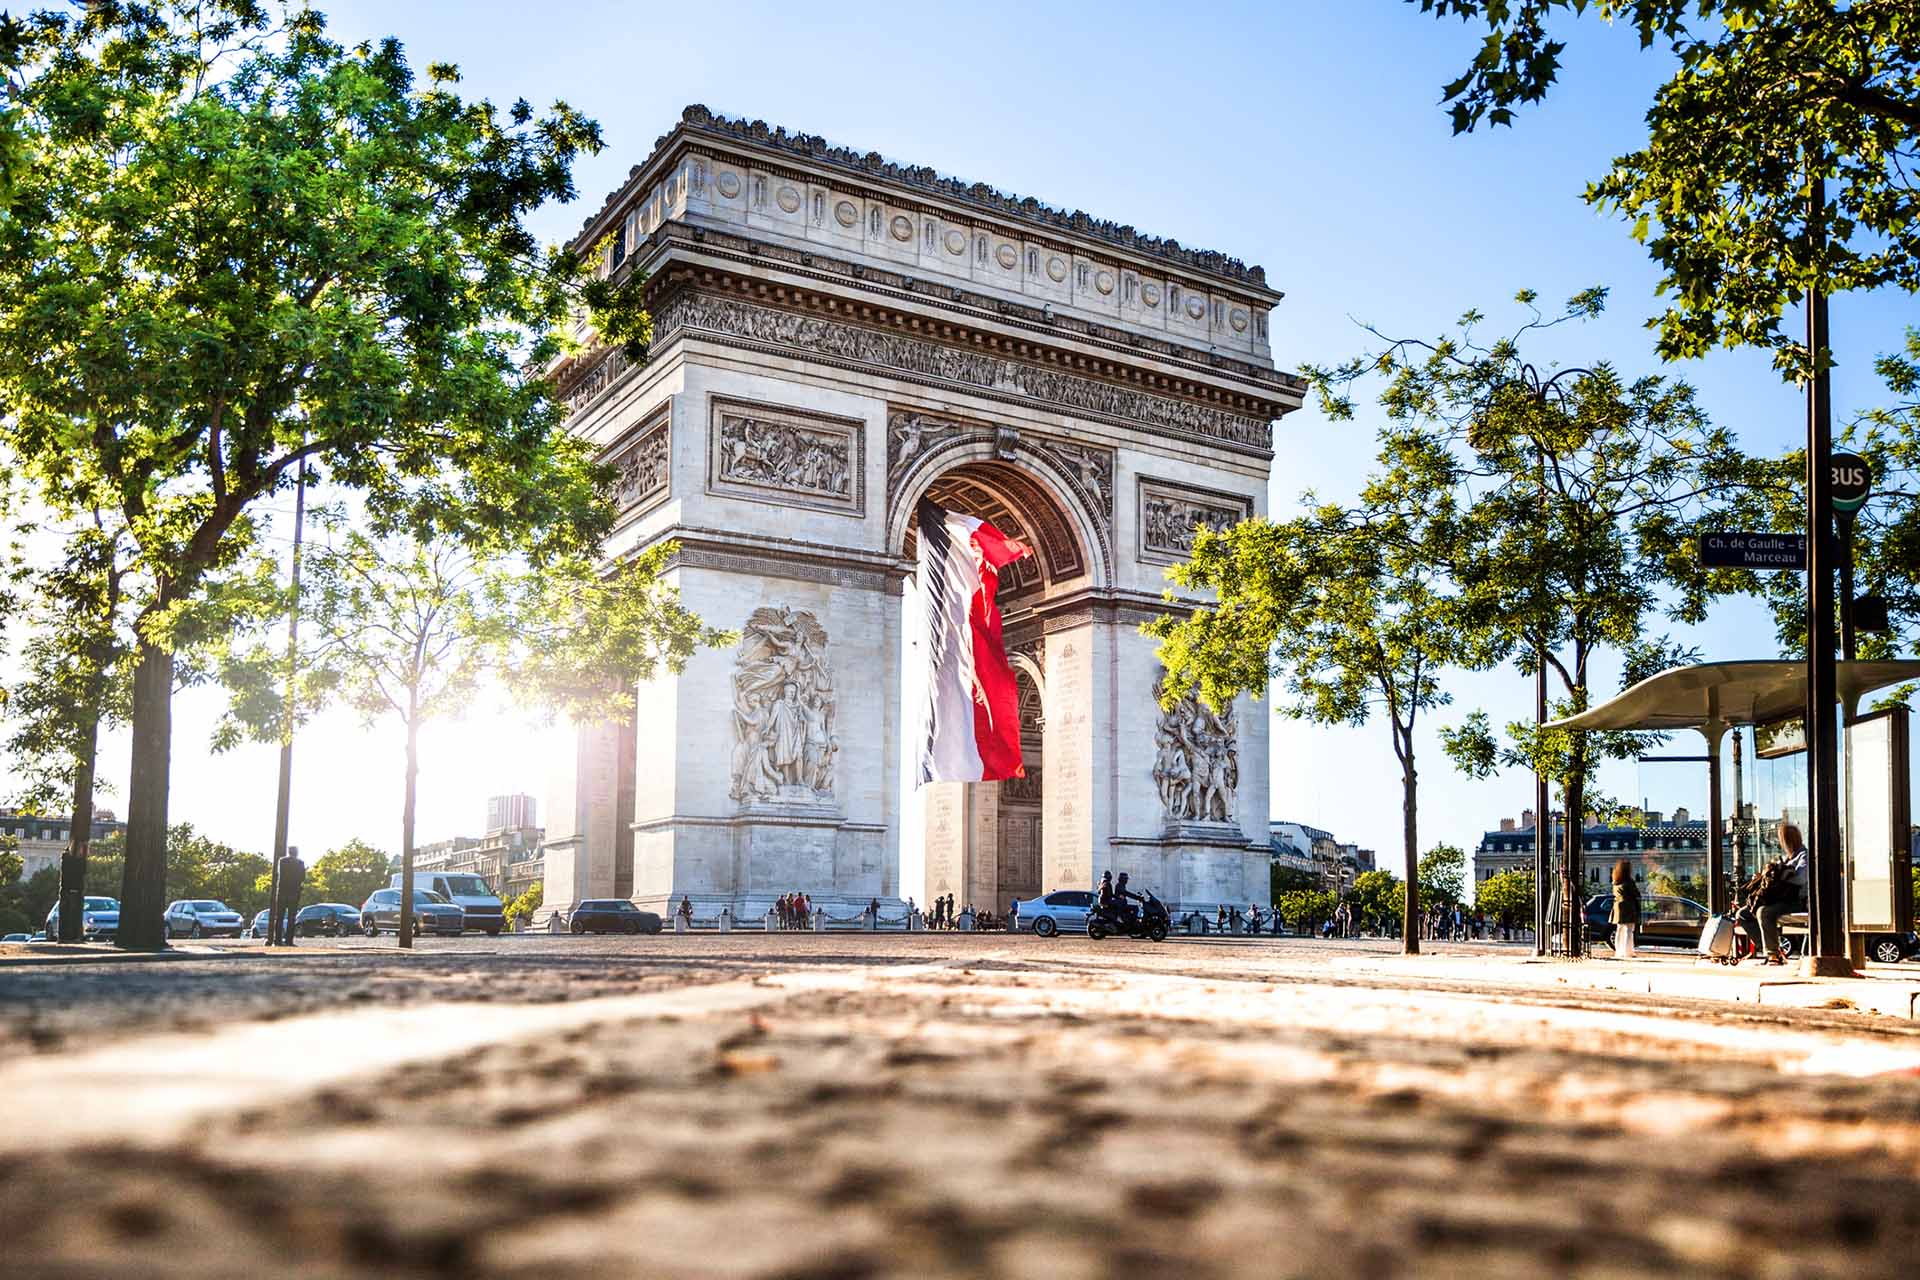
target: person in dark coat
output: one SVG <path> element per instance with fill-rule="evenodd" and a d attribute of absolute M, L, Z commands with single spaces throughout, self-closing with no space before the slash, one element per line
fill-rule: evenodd
<path fill-rule="evenodd" d="M 269 924 L 269 938 L 279 945 L 294 946 L 293 922 L 301 895 L 306 866 L 290 846 L 277 865 L 277 895 L 273 904 Z"/>
<path fill-rule="evenodd" d="M 1622 858 L 1616 862 L 1612 874 L 1613 903 L 1610 916 L 1614 929 L 1613 949 L 1617 958 L 1627 960 L 1634 959 L 1634 935 L 1641 918 L 1641 898 L 1628 861 Z"/>

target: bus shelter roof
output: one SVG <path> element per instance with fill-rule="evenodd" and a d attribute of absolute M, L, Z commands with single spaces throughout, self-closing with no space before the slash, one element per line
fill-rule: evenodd
<path fill-rule="evenodd" d="M 1758 660 L 1698 664 L 1670 669 L 1642 681 L 1613 698 L 1578 715 L 1548 723 L 1547 728 L 1599 730 L 1653 730 L 1699 728 L 1717 722 L 1733 725 L 1768 723 L 1803 713 L 1806 696 L 1806 665 L 1802 660 Z M 1841 702 L 1850 706 L 1867 693 L 1895 684 L 1920 679 L 1920 660 L 1836 661 L 1836 682 Z"/>

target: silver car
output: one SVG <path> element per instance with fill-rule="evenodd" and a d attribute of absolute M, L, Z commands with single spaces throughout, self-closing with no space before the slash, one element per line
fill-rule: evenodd
<path fill-rule="evenodd" d="M 110 897 L 100 896 L 85 896 L 83 900 L 83 910 L 81 936 L 83 940 L 108 940 L 116 936 L 120 907 L 118 901 Z M 45 921 L 45 932 L 49 938 L 58 939 L 60 926 L 60 907 L 56 902 Z"/>
<path fill-rule="evenodd" d="M 177 900 L 168 906 L 163 921 L 164 936 L 168 938 L 183 936 L 194 938 L 225 935 L 237 938 L 241 934 L 244 923 L 240 914 L 218 900 Z"/>
<path fill-rule="evenodd" d="M 1017 904 L 1016 915 L 1020 929 L 1029 929 L 1043 937 L 1052 937 L 1063 930 L 1084 933 L 1089 915 L 1096 899 L 1091 891 L 1059 890 L 1034 900 L 1022 900 Z"/>

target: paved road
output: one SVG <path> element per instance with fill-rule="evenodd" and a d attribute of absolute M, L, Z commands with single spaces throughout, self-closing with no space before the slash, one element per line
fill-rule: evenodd
<path fill-rule="evenodd" d="M 1920 1244 L 1920 1101 L 1912 1080 L 1825 1074 L 1831 1064 L 1920 1049 L 1905 1025 L 1834 1012 L 1754 1009 L 1537 986 L 1500 988 L 1392 963 L 1375 944 L 1225 941 L 1161 946 L 1071 939 L 737 935 L 434 942 L 418 957 L 354 942 L 335 952 L 141 965 L 0 971 L 0 1014 L 15 1025 L 0 1070 L 16 1132 L 65 1114 L 126 1115 L 69 1152 L 0 1161 L 0 1208 L 10 1272 L 88 1275 L 128 1262 L 142 1275 L 336 1274 L 790 1276 L 1409 1274 L 1903 1275 Z M 298 1055 L 276 1080 L 242 1068 L 266 1042 Z M 263 1033 L 266 1011 L 298 1011 Z"/>

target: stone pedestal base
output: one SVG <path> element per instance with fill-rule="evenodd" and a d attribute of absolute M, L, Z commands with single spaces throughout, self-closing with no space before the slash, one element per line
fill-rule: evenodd
<path fill-rule="evenodd" d="M 1237 827 L 1225 824 L 1186 824 L 1171 828 L 1159 839 L 1117 839 L 1112 842 L 1112 864 L 1115 871 L 1131 871 L 1130 889 L 1152 892 L 1164 903 L 1177 924 L 1180 916 L 1193 910 L 1210 915 L 1222 905 L 1245 910 L 1251 902 L 1266 902 L 1266 850 L 1251 843 Z M 1256 889 L 1249 886 L 1249 879 L 1261 880 Z"/>

